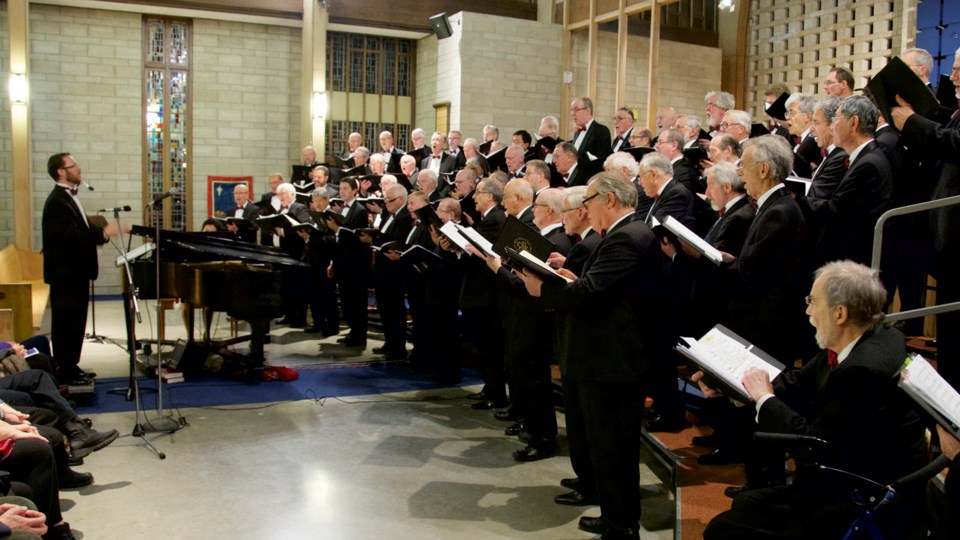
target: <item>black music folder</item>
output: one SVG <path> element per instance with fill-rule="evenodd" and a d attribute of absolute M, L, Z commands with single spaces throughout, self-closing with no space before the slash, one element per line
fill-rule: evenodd
<path fill-rule="evenodd" d="M 428 228 L 435 226 L 438 232 L 443 225 L 443 222 L 437 213 L 434 207 L 430 205 L 426 205 L 414 211 L 420 221 L 426 224 Z"/>
<path fill-rule="evenodd" d="M 295 188 L 298 183 L 312 183 L 310 176 L 313 166 L 297 165 L 293 165 L 290 183 L 294 184 Z"/>
<path fill-rule="evenodd" d="M 651 147 L 630 147 L 622 150 L 630 154 L 638 163 L 642 160 L 643 156 L 649 153 L 657 151 Z"/>
<path fill-rule="evenodd" d="M 330 177 L 329 181 L 334 183 L 336 186 L 344 178 L 361 176 L 366 174 L 367 170 L 365 164 L 351 169 L 330 169 Z"/>
<path fill-rule="evenodd" d="M 765 111 L 767 115 L 776 120 L 785 121 L 786 109 L 786 102 L 790 95 L 790 94 L 784 91 Z"/>
<path fill-rule="evenodd" d="M 349 169 L 355 167 L 355 158 L 346 153 L 345 157 L 342 157 L 334 155 L 333 158 L 337 168 L 344 169 Z"/>
<path fill-rule="evenodd" d="M 698 144 L 694 144 L 694 146 L 690 148 L 686 148 L 682 150 L 684 157 L 692 163 L 695 167 L 700 168 L 701 164 L 701 161 L 710 159 L 706 150 Z"/>
<path fill-rule="evenodd" d="M 533 229 L 514 216 L 508 215 L 493 246 L 493 250 L 502 256 L 506 256 L 506 248 L 508 247 L 519 253 L 526 251 L 539 259 L 546 260 L 552 252 L 556 250 L 556 246 L 546 238 L 540 234 L 538 230 Z"/>
<path fill-rule="evenodd" d="M 896 101 L 897 95 L 910 104 L 914 111 L 923 116 L 927 116 L 933 113 L 939 108 L 940 104 L 934 94 L 910 68 L 898 57 L 893 57 L 884 68 L 869 81 L 864 89 L 864 93 L 873 100 L 886 120 L 891 121 L 890 109 L 898 105 Z M 891 127 L 896 130 L 895 126 L 891 123 Z"/>
<path fill-rule="evenodd" d="M 358 197 L 356 200 L 364 205 L 371 204 L 378 206 L 383 210 L 387 209 L 386 208 L 386 202 L 383 197 L 371 196 L 366 197 Z"/>
<path fill-rule="evenodd" d="M 323 212 L 323 219 L 329 219 L 333 221 L 338 225 L 342 225 L 346 220 L 346 216 L 342 215 L 337 211 L 329 208 Z"/>
<path fill-rule="evenodd" d="M 503 148 L 486 156 L 488 166 L 491 173 L 497 170 L 500 170 L 509 173 L 509 171 L 505 161 L 505 155 L 506 149 Z"/>
<path fill-rule="evenodd" d="M 368 181 L 372 184 L 367 189 L 367 193 L 372 193 L 380 190 L 380 186 L 382 175 L 376 174 L 367 174 L 357 178 L 358 185 L 364 181 Z"/>
<path fill-rule="evenodd" d="M 288 214 L 282 213 L 277 213 L 268 215 L 256 217 L 256 224 L 266 231 L 272 233 L 274 228 L 289 228 L 292 226 L 301 224 L 298 221 Z"/>
<path fill-rule="evenodd" d="M 560 284 L 570 283 L 574 281 L 558 273 L 545 262 L 526 251 L 518 252 L 507 245 L 505 249 L 506 262 L 513 268 L 535 275 L 545 282 Z"/>
<path fill-rule="evenodd" d="M 428 156 L 432 155 L 432 151 L 430 147 L 425 146 L 418 149 L 407 152 L 407 155 L 410 155 L 414 157 L 416 161 L 416 166 L 420 167 L 422 160 Z"/>
<path fill-rule="evenodd" d="M 760 123 L 753 123 L 751 126 L 750 137 L 752 138 L 770 134 L 770 130 L 764 124 Z"/>

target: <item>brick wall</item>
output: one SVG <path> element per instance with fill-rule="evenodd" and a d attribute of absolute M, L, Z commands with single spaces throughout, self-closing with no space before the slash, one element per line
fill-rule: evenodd
<path fill-rule="evenodd" d="M 525 129 L 534 134 L 542 117 L 548 114 L 557 114 L 561 108 L 559 101 L 561 73 L 560 66 L 561 27 L 555 24 L 511 19 L 473 13 L 458 13 L 450 18 L 454 36 L 439 41 L 433 36 L 418 41 L 417 102 L 417 125 L 430 132 L 433 127 L 433 103 L 451 101 L 450 125 L 464 132 L 464 136 L 480 139 L 482 127 L 491 123 L 499 127 L 502 141 L 509 142 L 513 131 Z"/>
<path fill-rule="evenodd" d="M 673 106 L 680 113 L 695 114 L 702 122 L 706 121 L 703 97 L 708 91 L 720 89 L 722 50 L 715 48 L 662 40 L 660 44 L 657 101 L 657 107 Z M 615 32 L 601 32 L 598 37 L 597 95 L 592 97 L 595 107 L 595 116 L 612 130 L 612 117 L 617 107 L 626 106 L 638 110 L 637 126 L 645 125 L 646 112 L 649 57 L 649 38 L 634 36 L 628 37 L 626 103 L 615 104 L 616 64 L 617 36 Z M 571 96 L 585 95 L 587 87 L 587 31 L 578 31 L 573 34 L 573 66 L 574 78 L 571 88 Z"/>
<path fill-rule="evenodd" d="M 14 243 L 13 224 L 12 182 L 11 143 L 11 112 L 9 98 L 9 86 L 5 84 L 0 84 L 0 140 L 0 247 Z M 7 3 L 0 5 L 0 75 L 6 81 L 9 77 L 9 40 Z"/>

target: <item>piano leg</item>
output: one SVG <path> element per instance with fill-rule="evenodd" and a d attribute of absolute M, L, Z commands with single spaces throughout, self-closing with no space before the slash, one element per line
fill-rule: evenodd
<path fill-rule="evenodd" d="M 244 371 L 246 376 L 252 382 L 262 380 L 263 365 L 264 359 L 264 348 L 267 335 L 269 331 L 270 320 L 256 320 L 250 319 L 249 322 L 251 329 L 250 353 Z"/>

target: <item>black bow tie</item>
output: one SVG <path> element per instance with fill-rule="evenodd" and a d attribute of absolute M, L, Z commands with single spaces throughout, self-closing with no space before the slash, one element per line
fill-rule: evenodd
<path fill-rule="evenodd" d="M 66 188 L 72 196 L 77 196 L 78 194 L 78 188 L 74 187 L 69 187 L 67 188 Z"/>

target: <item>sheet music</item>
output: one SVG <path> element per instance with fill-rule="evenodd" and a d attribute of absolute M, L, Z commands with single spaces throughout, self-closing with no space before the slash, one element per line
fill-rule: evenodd
<path fill-rule="evenodd" d="M 921 355 L 913 355 L 905 364 L 901 371 L 901 380 L 899 384 L 910 389 L 925 400 L 935 409 L 952 422 L 956 426 L 960 426 L 960 395 Z"/>
<path fill-rule="evenodd" d="M 680 222 L 671 216 L 667 216 L 663 224 L 664 227 L 681 238 L 692 246 L 699 252 L 718 265 L 724 261 L 721 252 L 707 242 Z"/>
<path fill-rule="evenodd" d="M 568 283 L 575 281 L 559 273 L 545 262 L 541 260 L 524 249 L 518 254 L 522 257 L 537 266 L 561 278 Z"/>
<path fill-rule="evenodd" d="M 471 255 L 473 254 L 466 250 L 466 246 L 471 243 L 461 235 L 455 223 L 451 221 L 441 226 L 440 231 L 443 234 L 461 249 Z"/>
<path fill-rule="evenodd" d="M 757 368 L 767 372 L 771 380 L 775 379 L 782 371 L 751 352 L 753 345 L 745 345 L 737 340 L 714 327 L 699 340 L 689 337 L 680 337 L 683 341 L 687 343 L 689 352 L 698 360 L 704 363 L 704 367 L 715 376 L 721 378 L 734 389 L 741 390 L 745 397 L 749 397 L 742 384 L 744 373 L 751 368 Z"/>
<path fill-rule="evenodd" d="M 465 227 L 455 224 L 460 233 L 483 252 L 487 255 L 500 257 L 493 249 L 493 244 L 490 242 L 472 227 Z"/>

